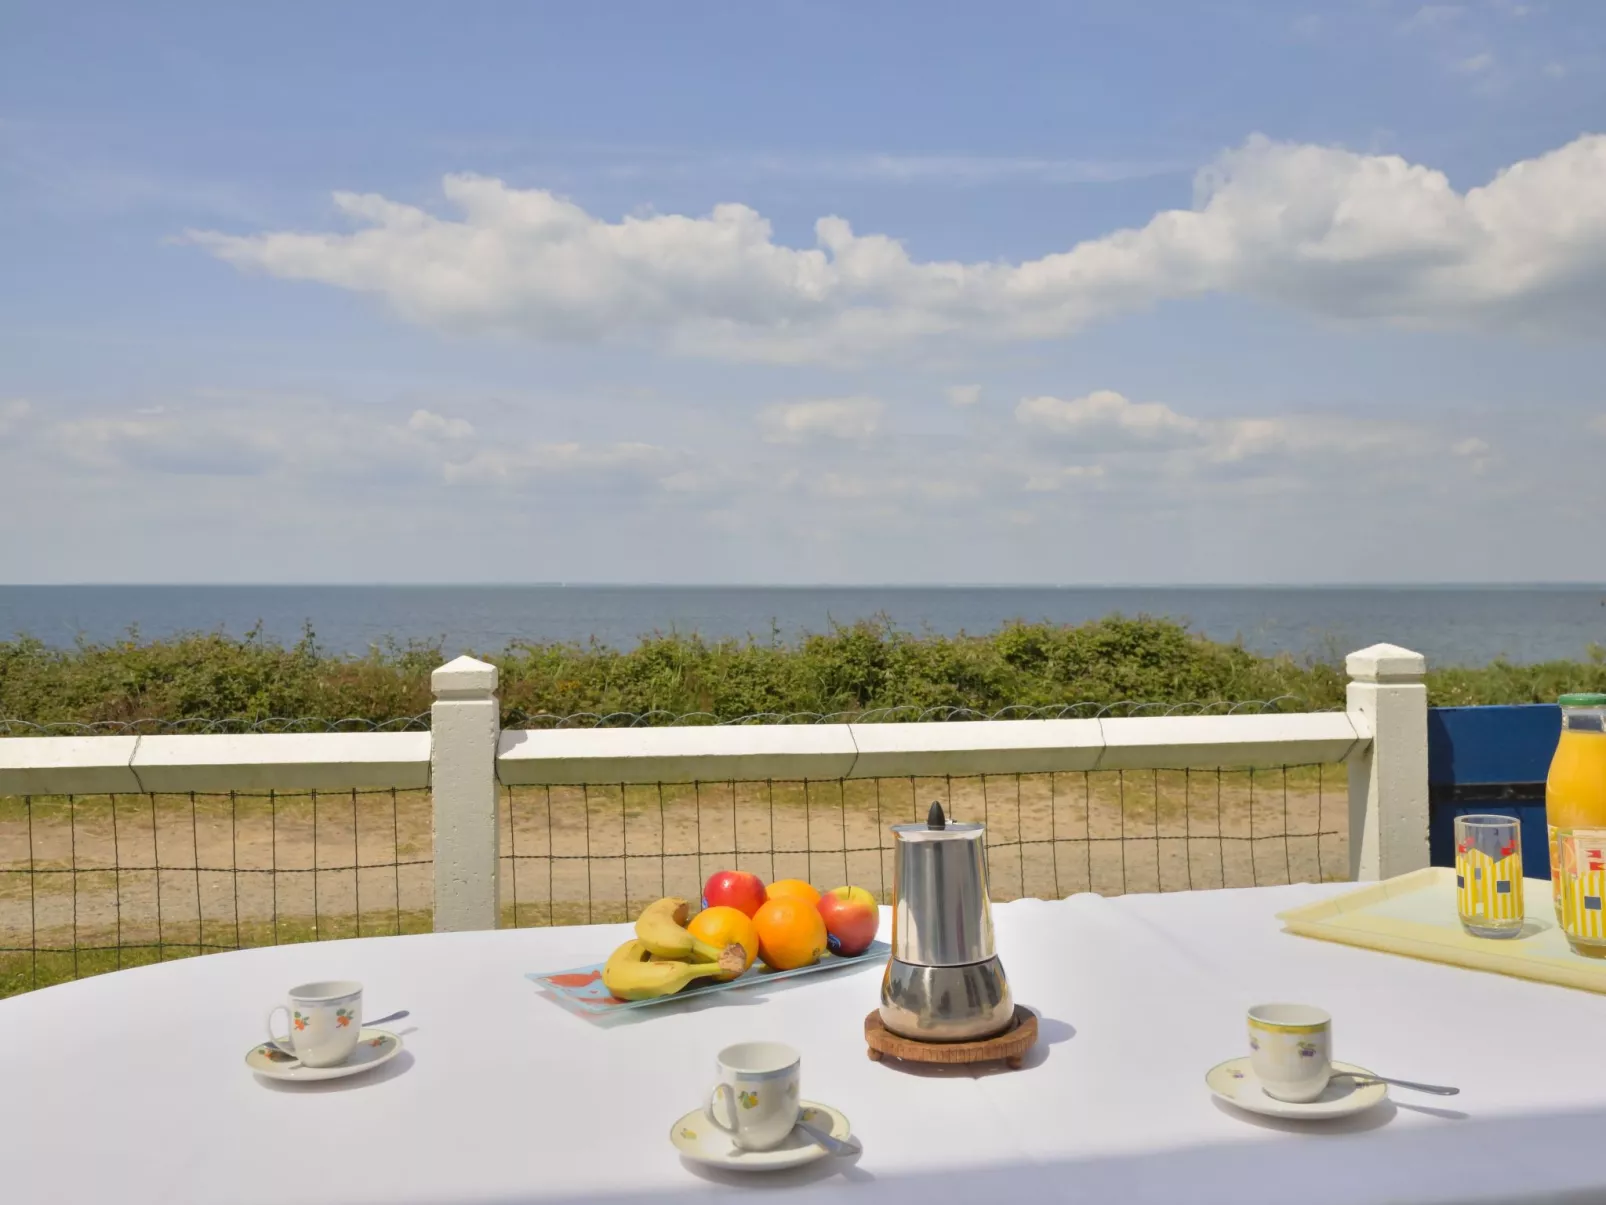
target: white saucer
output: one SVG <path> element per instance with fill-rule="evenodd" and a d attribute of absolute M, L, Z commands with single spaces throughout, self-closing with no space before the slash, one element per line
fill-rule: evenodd
<path fill-rule="evenodd" d="M 366 1027 L 360 1031 L 357 1046 L 345 1062 L 336 1066 L 314 1068 L 308 1067 L 276 1048 L 265 1045 L 254 1046 L 246 1056 L 246 1065 L 254 1072 L 267 1078 L 296 1082 L 306 1082 L 341 1078 L 365 1072 L 384 1064 L 401 1052 L 402 1042 L 399 1036 L 386 1030 Z"/>
<path fill-rule="evenodd" d="M 1353 1115 L 1381 1103 L 1387 1096 L 1387 1085 L 1376 1081 L 1358 1085 L 1353 1077 L 1370 1078 L 1372 1073 L 1363 1068 L 1335 1061 L 1332 1065 L 1333 1077 L 1321 1095 L 1313 1101 L 1304 1103 L 1287 1102 L 1266 1095 L 1252 1070 L 1250 1057 L 1244 1056 L 1218 1065 L 1207 1074 L 1206 1082 L 1216 1096 L 1235 1106 L 1252 1112 L 1281 1118 L 1319 1120 Z"/>
<path fill-rule="evenodd" d="M 827 1156 L 831 1153 L 799 1127 L 795 1129 L 778 1147 L 764 1151 L 747 1151 L 737 1148 L 728 1133 L 714 1124 L 705 1110 L 700 1107 L 677 1120 L 669 1133 L 671 1142 L 686 1157 L 700 1163 L 727 1169 L 767 1171 L 801 1166 Z M 851 1133 L 850 1123 L 843 1113 L 819 1102 L 799 1101 L 802 1120 L 839 1141 L 847 1141 Z"/>

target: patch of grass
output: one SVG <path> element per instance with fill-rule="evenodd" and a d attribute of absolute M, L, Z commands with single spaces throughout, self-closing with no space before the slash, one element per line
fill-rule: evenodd
<path fill-rule="evenodd" d="M 182 941 L 98 946 L 91 938 L 75 950 L 69 945 L 57 945 L 34 950 L 0 950 L 0 998 L 100 974 L 218 952 L 346 938 L 419 934 L 432 931 L 433 915 L 428 909 L 388 913 L 372 916 L 322 916 L 316 927 L 309 918 L 281 919 L 276 923 L 242 924 L 240 945 L 199 945 Z M 558 903 L 553 910 L 551 925 L 586 924 L 585 904 Z M 548 927 L 547 907 L 538 910 L 527 904 L 518 911 L 519 928 Z M 511 901 L 501 909 L 501 927 L 514 928 L 515 914 Z"/>
<path fill-rule="evenodd" d="M 182 941 L 112 945 L 103 934 L 100 941 L 88 934 L 76 949 L 69 944 L 0 952 L 0 998 L 104 973 L 222 951 L 346 938 L 384 936 L 430 932 L 433 914 L 426 910 L 382 914 L 378 917 L 323 916 L 317 925 L 305 918 L 280 919 L 275 923 L 241 924 L 240 945 L 199 945 Z"/>

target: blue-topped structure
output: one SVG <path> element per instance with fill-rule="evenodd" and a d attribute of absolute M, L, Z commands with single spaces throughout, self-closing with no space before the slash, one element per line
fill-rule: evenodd
<path fill-rule="evenodd" d="M 1430 862 L 1436 866 L 1454 866 L 1454 818 L 1477 813 L 1512 816 L 1521 820 L 1524 877 L 1546 879 L 1550 878 L 1549 849 L 1544 807 L 1545 782 L 1561 731 L 1561 708 L 1555 704 L 1432 708 L 1428 714 L 1428 768 L 1430 815 Z"/>

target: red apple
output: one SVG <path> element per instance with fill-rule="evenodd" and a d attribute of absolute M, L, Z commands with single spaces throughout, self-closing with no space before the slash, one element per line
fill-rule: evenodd
<path fill-rule="evenodd" d="M 879 908 L 874 896 L 863 888 L 844 886 L 823 894 L 817 907 L 826 924 L 828 945 L 831 952 L 840 956 L 851 957 L 864 952 L 874 940 L 879 926 Z"/>
<path fill-rule="evenodd" d="M 749 872 L 735 871 L 722 871 L 714 874 L 707 881 L 703 890 L 702 907 L 727 906 L 734 908 L 751 918 L 766 901 L 765 885 L 759 877 Z"/>

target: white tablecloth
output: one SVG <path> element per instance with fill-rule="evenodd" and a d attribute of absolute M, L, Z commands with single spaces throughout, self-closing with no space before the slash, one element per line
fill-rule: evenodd
<path fill-rule="evenodd" d="M 369 939 L 221 954 L 112 974 L 0 1001 L 0 1201 L 449 1205 L 486 1202 L 637 1202 L 779 1192 L 791 1199 L 919 1202 L 1036 1201 L 1234 1203 L 1605 1201 L 1606 998 L 1283 935 L 1274 913 L 1347 887 L 1308 885 L 1240 891 L 1016 902 L 995 907 L 999 947 L 1017 999 L 1040 1012 L 1042 1041 L 1023 1070 L 908 1071 L 867 1060 L 860 1027 L 877 998 L 879 967 L 857 968 L 657 1007 L 603 1025 L 561 1008 L 523 976 L 601 960 L 629 930 L 619 926 Z M 787 1040 L 803 1051 L 803 1094 L 845 1110 L 864 1146 L 860 1155 L 766 1178 L 704 1172 L 685 1166 L 667 1141 L 670 1122 L 703 1099 L 719 1047 L 761 1036 Z M 1244 1007 L 1272 999 L 1318 1003 L 1335 1014 L 1335 1056 L 1396 1077 L 1461 1086 L 1453 1099 L 1393 1090 L 1392 1103 L 1359 1117 L 1315 1128 L 1250 1118 L 1213 1101 L 1202 1078 L 1212 1064 L 1244 1052 Z M 328 977 L 361 979 L 370 1017 L 406 1007 L 404 1055 L 377 1073 L 323 1086 L 263 1084 L 242 1065 L 269 1008 L 292 983 Z"/>

